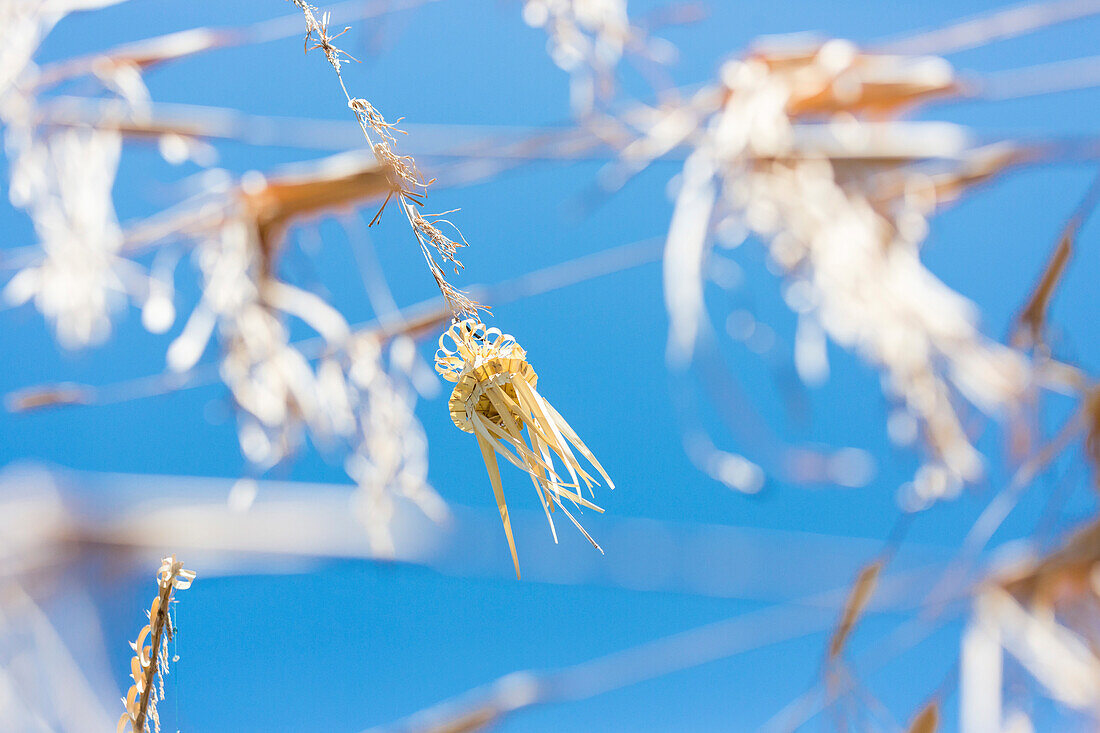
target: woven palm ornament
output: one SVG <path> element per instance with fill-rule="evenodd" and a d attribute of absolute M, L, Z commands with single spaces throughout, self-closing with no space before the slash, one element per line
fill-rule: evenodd
<path fill-rule="evenodd" d="M 562 500 L 603 513 L 602 509 L 582 496 L 581 480 L 594 499 L 592 487 L 598 483 L 581 465 L 575 453 L 582 455 L 613 489 L 614 484 L 588 448 L 564 419 L 536 390 L 537 375 L 526 359 L 526 353 L 511 336 L 473 319 L 467 319 L 452 324 L 441 336 L 435 358 L 435 368 L 444 379 L 456 383 L 449 400 L 450 415 L 456 426 L 476 437 L 488 471 L 518 578 L 520 574 L 516 550 L 496 457 L 497 453 L 529 475 L 548 520 L 555 542 L 557 537 L 552 514 L 558 507 L 597 549 L 602 550 L 568 510 Z M 569 481 L 564 480 L 555 465 L 555 460 L 565 467 Z"/>

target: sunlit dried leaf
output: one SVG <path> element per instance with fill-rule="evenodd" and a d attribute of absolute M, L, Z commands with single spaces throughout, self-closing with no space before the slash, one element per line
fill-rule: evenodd
<path fill-rule="evenodd" d="M 91 394 L 88 389 L 80 385 L 66 383 L 61 384 L 38 387 L 11 393 L 6 398 L 7 408 L 12 412 L 25 412 L 57 406 L 88 404 L 91 400 Z"/>
<path fill-rule="evenodd" d="M 848 596 L 842 615 L 830 641 L 828 654 L 830 658 L 836 658 L 841 654 L 853 629 L 865 610 L 875 590 L 880 572 L 883 566 L 882 561 L 875 561 L 861 570 Z"/>
<path fill-rule="evenodd" d="M 1098 177 L 1080 205 L 1065 225 L 1059 239 L 1024 306 L 1018 316 L 1014 341 L 1023 347 L 1032 347 L 1042 342 L 1049 306 L 1074 251 L 1079 232 L 1100 199 L 1100 177 Z"/>
<path fill-rule="evenodd" d="M 907 733 L 934 733 L 938 730 L 939 724 L 939 702 L 934 700 L 926 704 L 911 722 L 907 729 Z"/>

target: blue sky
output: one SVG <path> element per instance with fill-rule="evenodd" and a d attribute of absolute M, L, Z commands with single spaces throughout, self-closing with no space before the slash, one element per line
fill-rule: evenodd
<path fill-rule="evenodd" d="M 576 584 L 511 578 L 504 536 L 470 537 L 466 553 L 484 553 L 486 571 L 467 575 L 408 565 L 328 562 L 301 573 L 204 578 L 181 596 L 179 654 L 161 716 L 167 730 L 357 730 L 389 721 L 518 669 L 554 669 L 836 586 L 890 532 L 898 517 L 894 491 L 918 466 L 915 456 L 890 447 L 885 434 L 886 408 L 874 370 L 831 346 L 832 379 L 808 394 L 812 421 L 787 422 L 771 366 L 732 345 L 725 352 L 756 408 L 790 442 L 858 446 L 873 452 L 881 470 L 863 489 L 805 488 L 771 482 L 758 497 L 735 494 L 698 472 L 684 456 L 663 360 L 666 328 L 659 265 L 651 264 L 494 308 L 494 324 L 518 337 L 540 375 L 539 388 L 594 449 L 618 486 L 599 497 L 608 517 L 586 516 L 586 527 L 601 540 L 608 557 L 582 561 L 613 564 L 619 575 L 593 569 Z M 568 78 L 549 61 L 542 32 L 522 24 L 517 3 L 446 0 L 389 18 L 381 29 L 353 21 L 347 49 L 365 63 L 345 67 L 348 87 L 388 115 L 416 123 L 537 126 L 564 124 L 568 116 Z M 589 191 L 599 163 L 537 163 L 477 185 L 430 192 L 432 210 L 463 209 L 456 219 L 469 243 L 461 285 L 498 281 L 598 250 L 664 234 L 671 210 L 665 187 L 677 164 L 659 163 L 583 219 L 570 216 L 570 204 Z M 85 471 L 236 477 L 245 472 L 224 387 L 212 386 L 113 405 L 0 417 L 0 464 L 34 460 Z M 628 731 L 748 730 L 759 726 L 816 680 L 826 633 L 801 637 L 584 700 L 523 711 L 500 726 L 505 731 L 597 730 Z M 984 331 L 1001 338 L 1060 229 L 1094 175 L 1089 165 L 1078 163 L 1028 169 L 988 185 L 933 220 L 924 258 L 937 275 L 981 306 Z M 995 2 L 774 2 L 752 4 L 712 2 L 707 22 L 662 33 L 681 49 L 672 75 L 682 85 L 708 81 L 722 59 L 761 35 L 808 31 L 869 42 L 996 7 Z M 152 72 L 147 79 L 156 101 L 233 106 L 255 114 L 351 120 L 329 67 L 293 38 L 258 46 L 217 51 Z M 108 345 L 75 355 L 58 350 L 37 312 L 24 307 L 0 312 L 1 392 L 52 380 L 101 383 L 158 372 L 171 337 L 144 333 L 136 310 L 125 315 Z M 288 13 L 288 2 L 184 4 L 136 0 L 100 12 L 67 18 L 44 43 L 39 59 L 50 60 L 201 24 L 232 25 Z M 1090 90 L 998 103 L 965 103 L 928 107 L 920 116 L 966 123 L 987 136 L 1055 137 L 1096 135 L 1100 93 Z M 757 598 L 623 588 L 622 577 L 646 575 L 661 553 L 617 554 L 614 522 L 621 517 L 671 523 L 696 540 L 671 543 L 676 567 L 762 578 Z M 492 495 L 474 441 L 451 426 L 443 392 L 417 409 L 430 441 L 430 481 L 448 502 L 492 511 Z M 1057 350 L 1091 368 L 1100 357 L 1094 283 L 1100 275 L 1093 226 L 1082 233 L 1082 246 L 1053 309 Z M 872 690 L 902 719 L 941 684 L 956 653 L 960 623 L 953 620 L 920 646 L 871 673 Z M 1100 24 L 1095 18 L 951 57 L 959 69 L 986 72 L 1093 54 Z M 995 436 L 989 436 L 990 482 L 915 519 L 907 540 L 933 556 L 952 549 L 1006 473 Z M 114 195 L 123 221 L 163 208 L 177 193 L 172 183 L 193 170 L 168 167 L 151 148 L 137 146 L 125 154 Z M 403 223 L 389 215 L 372 239 L 399 305 L 431 298 L 435 288 Z M 98 598 L 119 687 L 126 685 L 130 638 L 153 591 L 152 568 Z M 344 234 L 331 222 L 320 225 L 324 245 L 312 263 L 335 304 L 354 322 L 372 317 Z M 736 253 L 748 277 L 731 305 L 749 304 L 788 341 L 794 325 L 765 269 L 763 249 L 751 241 Z M 221 145 L 221 165 L 237 173 L 312 157 L 299 150 Z M 575 558 L 582 544 L 566 530 L 558 549 L 533 522 L 517 539 L 520 555 L 546 565 Z M 319 482 L 347 482 L 340 466 L 309 450 L 276 477 Z M 1043 482 L 1007 522 L 999 541 L 1030 532 L 1051 488 Z M 853 643 L 857 660 L 902 618 L 889 612 L 868 619 Z M 0 206 L 5 248 L 31 242 L 32 229 L 23 214 Z M 756 545 L 706 541 L 706 524 L 761 529 Z M 812 536 L 869 539 L 831 560 Z M 1088 479 L 1076 456 L 1060 467 L 1083 497 Z M 182 301 L 195 297 L 186 265 L 178 279 Z M 1092 508 L 1084 498 L 1070 504 L 1065 524 Z M 380 33 L 381 48 L 366 48 L 364 30 Z M 807 567 L 822 567 L 820 584 L 799 574 Z M 516 511 L 538 509 L 516 490 Z M 525 479 L 511 470 L 504 485 L 521 489 Z M 781 548 L 786 563 L 775 569 L 769 548 Z M 644 539 L 650 530 L 632 525 L 620 531 Z M 655 4 L 631 3 L 635 15 Z"/>

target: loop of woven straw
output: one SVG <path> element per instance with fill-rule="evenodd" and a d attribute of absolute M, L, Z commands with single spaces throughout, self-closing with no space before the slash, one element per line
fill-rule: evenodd
<path fill-rule="evenodd" d="M 449 381 L 457 382 L 465 369 L 475 366 L 479 361 L 497 356 L 525 359 L 525 352 L 510 334 L 505 334 L 495 327 L 489 328 L 476 319 L 466 319 L 454 322 L 439 338 L 439 347 L 435 356 L 435 367 L 438 373 Z"/>

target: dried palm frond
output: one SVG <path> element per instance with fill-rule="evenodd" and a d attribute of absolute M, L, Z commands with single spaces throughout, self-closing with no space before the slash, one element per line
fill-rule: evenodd
<path fill-rule="evenodd" d="M 555 506 L 561 509 L 595 547 L 602 550 L 562 503 L 562 498 L 599 512 L 603 510 L 583 497 L 580 485 L 582 479 L 593 498 L 592 486 L 598 483 L 581 465 L 573 450 L 580 452 L 613 489 L 613 482 L 589 449 L 561 416 L 536 390 L 537 375 L 526 359 L 526 353 L 512 337 L 471 318 L 452 324 L 440 338 L 435 360 L 436 369 L 446 380 L 457 383 L 449 400 L 450 415 L 457 427 L 476 436 L 489 474 L 518 578 L 520 574 L 517 554 L 495 454 L 498 453 L 530 476 L 556 541 L 557 537 L 551 514 Z M 569 473 L 570 482 L 564 481 L 555 468 L 554 453 Z"/>
<path fill-rule="evenodd" d="M 386 540 L 394 495 L 412 500 L 429 517 L 440 522 L 446 515 L 445 505 L 428 484 L 426 439 L 414 411 L 416 394 L 411 381 L 415 350 L 407 336 L 390 339 L 388 349 L 375 332 L 353 333 L 341 314 L 320 297 L 275 278 L 270 261 L 282 244 L 286 223 L 320 208 L 320 200 L 304 186 L 265 187 L 215 233 L 200 244 L 195 253 L 203 275 L 204 295 L 168 352 L 169 368 L 180 375 L 194 368 L 216 331 L 221 346 L 220 377 L 230 390 L 238 409 L 238 435 L 242 452 L 253 466 L 264 471 L 289 458 L 309 436 L 316 446 L 345 453 L 345 470 L 363 490 L 363 519 L 379 542 L 375 549 L 380 554 L 393 554 L 392 541 Z M 291 343 L 288 318 L 299 319 L 319 335 L 320 347 L 310 353 Z M 32 404 L 69 397 L 73 390 L 56 395 L 29 395 Z"/>
<path fill-rule="evenodd" d="M 264 274 L 270 274 L 272 262 L 282 244 L 289 226 L 329 213 L 354 207 L 357 203 L 384 195 L 389 190 L 385 169 L 373 162 L 367 163 L 350 156 L 335 156 L 305 170 L 294 170 L 276 174 L 269 178 L 260 174 L 250 174 L 241 181 L 238 194 L 246 217 L 254 221 L 262 251 L 267 260 L 263 261 Z"/>
<path fill-rule="evenodd" d="M 785 279 L 785 300 L 799 316 L 795 360 L 800 377 L 810 384 L 826 373 L 825 336 L 881 369 L 887 394 L 901 403 L 922 432 L 928 455 L 913 481 L 904 486 L 899 499 L 909 508 L 921 508 L 981 478 L 984 461 L 965 430 L 958 403 L 965 400 L 995 418 L 1016 409 L 1031 377 L 1025 356 L 987 338 L 979 331 L 974 305 L 938 279 L 920 259 L 931 213 L 966 190 L 1020 161 L 1018 149 L 1000 146 L 970 147 L 963 129 L 938 123 L 900 123 L 892 115 L 934 96 L 956 94 L 958 83 L 950 66 L 940 58 L 906 57 L 864 52 L 846 41 L 832 40 L 809 47 L 763 49 L 723 65 L 719 83 L 696 94 L 690 109 L 700 131 L 692 140 L 670 226 L 665 262 L 665 299 L 670 316 L 669 357 L 675 367 L 689 364 L 707 327 L 703 288 L 715 232 L 752 233 L 766 243 L 773 266 Z M 687 139 L 679 127 L 664 147 Z"/>
<path fill-rule="evenodd" d="M 163 677 L 168 671 L 167 663 L 168 643 L 174 632 L 169 614 L 173 591 L 189 588 L 196 572 L 183 569 L 183 563 L 172 556 L 164 558 L 157 574 L 158 594 L 154 599 L 148 613 L 150 622 L 141 631 L 131 646 L 135 653 L 131 661 L 131 677 L 134 683 L 123 700 L 126 710 L 119 719 L 117 730 L 121 733 L 129 727 L 135 733 L 144 733 L 151 718 L 155 730 L 159 733 L 160 727 L 157 702 L 164 699 Z M 159 690 L 153 681 L 159 677 Z M 146 638 L 150 638 L 150 646 L 145 646 Z"/>
<path fill-rule="evenodd" d="M 1100 628 L 1097 623 L 1097 610 L 1100 606 L 1100 524 L 1095 519 L 1070 534 L 1046 554 L 1017 553 L 978 590 L 962 654 L 963 704 L 970 710 L 969 729 L 977 730 L 1002 717 L 1002 706 L 1034 687 L 1021 679 L 1010 697 L 1005 692 L 1006 653 L 1012 656 L 1037 684 L 1033 691 L 1094 720 L 1100 719 Z"/>

